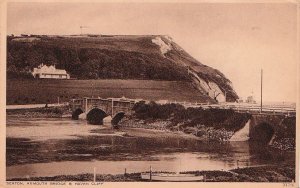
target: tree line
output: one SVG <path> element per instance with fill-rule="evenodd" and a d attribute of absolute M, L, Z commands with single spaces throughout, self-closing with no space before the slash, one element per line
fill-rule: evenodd
<path fill-rule="evenodd" d="M 31 71 L 40 64 L 51 65 L 56 65 L 56 68 L 65 69 L 73 78 L 82 79 L 138 79 L 161 80 L 187 80 L 188 78 L 186 70 L 183 66 L 176 65 L 172 62 L 156 54 L 148 54 L 139 52 L 109 49 L 89 48 L 75 48 L 74 46 L 54 45 L 43 42 L 31 43 L 27 43 L 8 41 L 7 50 L 7 74 L 8 78 L 32 78 Z"/>

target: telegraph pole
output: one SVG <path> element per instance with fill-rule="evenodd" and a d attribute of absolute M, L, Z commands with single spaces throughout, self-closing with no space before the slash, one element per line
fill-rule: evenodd
<path fill-rule="evenodd" d="M 112 107 L 111 114 L 112 119 L 114 116 L 113 115 L 114 111 L 113 107 L 114 109 L 114 101 L 112 97 L 112 101 L 111 106 L 112 104 L 111 109 Z"/>
<path fill-rule="evenodd" d="M 83 34 L 82 30 L 86 28 L 90 28 L 87 26 L 80 26 L 80 32 L 82 36 Z"/>
<path fill-rule="evenodd" d="M 262 98 L 263 84 L 263 69 L 261 69 L 261 100 L 260 111 L 262 114 Z"/>

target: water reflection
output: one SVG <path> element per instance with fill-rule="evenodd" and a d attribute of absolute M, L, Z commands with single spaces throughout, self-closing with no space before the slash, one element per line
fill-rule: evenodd
<path fill-rule="evenodd" d="M 92 129 L 99 129 L 99 126 L 94 126 L 82 124 L 69 120 L 51 119 L 35 121 L 31 119 L 23 120 L 10 120 L 6 123 L 8 124 L 7 131 L 7 178 L 33 176 L 50 176 L 66 174 L 92 173 L 95 166 L 98 173 L 113 174 L 123 173 L 125 168 L 130 172 L 139 172 L 148 170 L 150 165 L 156 170 L 180 172 L 178 171 L 205 170 L 225 170 L 240 167 L 271 164 L 275 164 L 289 160 L 294 160 L 294 153 L 274 153 L 259 143 L 237 142 L 218 143 L 216 142 L 205 142 L 189 138 L 177 137 L 145 137 L 115 136 L 107 134 L 102 134 L 92 133 Z M 130 131 L 130 129 L 125 129 L 122 131 Z"/>

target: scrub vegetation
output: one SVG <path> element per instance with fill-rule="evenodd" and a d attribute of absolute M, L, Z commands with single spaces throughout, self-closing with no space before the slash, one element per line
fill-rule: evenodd
<path fill-rule="evenodd" d="M 156 35 L 138 36 L 82 36 L 78 37 L 62 36 L 53 36 L 31 35 L 37 40 L 26 40 L 26 36 L 20 37 L 8 36 L 7 41 L 7 77 L 11 79 L 32 78 L 31 71 L 40 64 L 51 65 L 56 65 L 56 68 L 65 69 L 71 76 L 71 78 L 82 79 L 131 79 L 154 80 L 177 81 L 187 81 L 192 82 L 188 73 L 188 67 L 194 71 L 198 76 L 207 82 L 214 82 L 220 87 L 222 91 L 226 91 L 228 101 L 235 101 L 238 97 L 231 86 L 231 82 L 219 71 L 201 63 L 186 52 L 169 37 Z M 169 50 L 163 54 L 161 50 L 161 46 L 156 44 L 152 40 L 157 37 L 168 46 Z"/>

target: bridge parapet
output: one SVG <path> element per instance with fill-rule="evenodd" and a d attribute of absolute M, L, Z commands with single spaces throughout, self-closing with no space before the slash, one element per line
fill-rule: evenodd
<path fill-rule="evenodd" d="M 242 104 L 236 103 L 224 103 L 216 104 L 198 103 L 182 102 L 178 102 L 174 101 L 176 102 L 169 102 L 171 103 L 180 104 L 187 108 L 191 107 L 192 108 L 198 108 L 200 107 L 204 109 L 231 109 L 238 112 L 245 112 L 256 115 L 256 114 L 275 115 L 295 116 L 296 116 L 296 108 L 291 106 L 278 106 L 264 105 L 261 110 L 259 105 Z"/>
<path fill-rule="evenodd" d="M 251 104 L 229 103 L 212 104 L 202 103 L 179 102 L 173 101 L 175 102 L 165 102 L 168 103 L 180 104 L 187 108 L 191 107 L 192 108 L 198 108 L 200 107 L 204 109 L 231 109 L 238 112 L 244 112 L 249 113 L 253 115 L 275 115 L 296 116 L 296 111 L 295 107 L 287 106 L 276 106 L 264 105 L 261 112 L 260 105 Z M 69 104 L 73 112 L 74 111 L 79 108 L 84 112 L 88 113 L 91 109 L 96 108 L 102 109 L 104 111 L 109 115 L 114 115 L 118 112 L 123 112 L 132 114 L 130 113 L 135 103 L 144 100 L 138 99 L 116 98 L 105 98 L 107 99 L 99 98 L 92 98 L 87 97 L 80 99 L 72 99 Z"/>
<path fill-rule="evenodd" d="M 99 98 L 93 98 L 85 97 L 81 99 L 72 99 L 69 104 L 70 107 L 73 112 L 78 109 L 81 109 L 84 113 L 88 114 L 92 109 L 97 108 L 103 111 L 108 115 L 112 116 L 112 117 L 121 112 L 123 112 L 128 115 L 132 114 L 132 109 L 135 103 L 141 100 L 137 100 L 122 98 L 105 98 L 107 99 Z"/>

